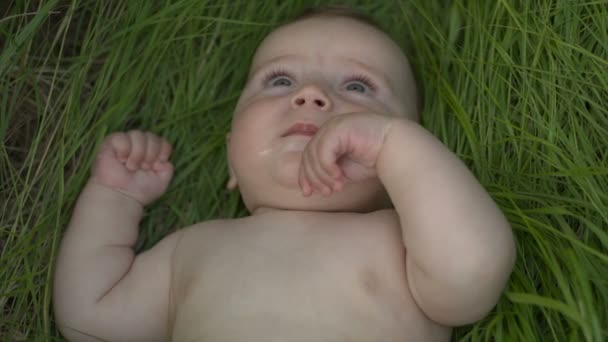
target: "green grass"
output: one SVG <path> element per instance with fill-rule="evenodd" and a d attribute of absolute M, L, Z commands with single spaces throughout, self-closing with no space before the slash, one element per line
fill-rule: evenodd
<path fill-rule="evenodd" d="M 96 146 L 111 131 L 141 128 L 161 134 L 174 144 L 176 173 L 168 193 L 147 210 L 137 248 L 146 249 L 170 231 L 208 218 L 244 215 L 244 209 L 237 195 L 225 192 L 224 137 L 255 46 L 272 25 L 312 2 L 302 1 L 225 1 L 197 0 L 149 1 L 38 1 L 16 0 L 0 3 L 0 284 L 0 340 L 62 340 L 53 323 L 51 293 L 54 256 L 78 193 L 85 182 Z M 523 1 L 448 1 L 404 0 L 364 3 L 359 7 L 377 17 L 410 53 L 424 90 L 424 125 L 466 162 L 508 217 L 517 236 L 519 259 L 505 294 L 491 315 L 476 324 L 455 330 L 455 341 L 603 341 L 608 339 L 608 2 L 587 0 Z"/>

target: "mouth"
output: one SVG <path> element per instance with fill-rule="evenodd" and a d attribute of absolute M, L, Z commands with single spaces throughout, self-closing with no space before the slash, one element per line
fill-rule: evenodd
<path fill-rule="evenodd" d="M 286 132 L 281 135 L 281 137 L 285 137 L 293 135 L 295 135 L 314 136 L 318 130 L 318 128 L 316 125 L 308 123 L 297 123 L 293 125 L 286 131 Z"/>

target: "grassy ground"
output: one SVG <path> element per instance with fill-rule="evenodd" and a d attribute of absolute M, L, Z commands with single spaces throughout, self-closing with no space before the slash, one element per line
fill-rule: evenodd
<path fill-rule="evenodd" d="M 176 175 L 167 194 L 146 211 L 138 247 L 144 250 L 171 230 L 210 218 L 244 215 L 237 196 L 222 189 L 226 179 L 223 142 L 252 51 L 268 28 L 311 1 L 192 0 L 154 1 L 105 1 L 13 0 L 0 3 L 0 290 L 0 340 L 61 340 L 53 324 L 51 294 L 54 255 L 77 195 L 84 184 L 96 145 L 108 132 L 138 127 L 165 135 L 175 146 Z M 424 87 L 424 124 L 467 163 L 507 215 L 517 236 L 519 259 L 506 292 L 492 315 L 474 325 L 455 330 L 455 341 L 602 341 L 608 339 L 608 4 L 604 1 L 581 0 L 527 1 L 450 1 L 404 0 L 368 3 L 359 7 L 375 15 L 410 53 Z"/>

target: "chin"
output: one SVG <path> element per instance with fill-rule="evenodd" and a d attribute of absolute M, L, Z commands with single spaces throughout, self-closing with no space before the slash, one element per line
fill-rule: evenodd
<path fill-rule="evenodd" d="M 298 191 L 299 187 L 298 181 L 299 169 L 301 161 L 301 152 L 290 152 L 292 153 L 285 154 L 277 165 L 269 171 L 270 181 L 285 190 L 292 192 Z"/>

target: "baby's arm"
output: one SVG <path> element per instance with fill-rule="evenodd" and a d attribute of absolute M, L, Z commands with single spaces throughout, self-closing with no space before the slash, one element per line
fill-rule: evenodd
<path fill-rule="evenodd" d="M 144 207 L 165 192 L 172 176 L 172 166 L 168 161 L 171 151 L 170 145 L 155 135 L 136 131 L 126 133 L 117 133 L 106 138 L 99 151 L 88 183 L 80 194 L 69 225 L 61 244 L 57 261 L 54 290 L 54 308 L 57 325 L 64 336 L 72 341 L 145 341 L 166 340 L 168 315 L 170 282 L 170 260 L 178 238 L 178 234 L 172 234 L 147 251 L 136 256 L 133 250 L 138 234 L 138 226 Z"/>
<path fill-rule="evenodd" d="M 511 228 L 501 211 L 463 163 L 434 137 L 417 124 L 406 120 L 394 120 L 377 162 L 378 176 L 387 189 L 400 218 L 407 255 L 406 264 L 409 285 L 415 300 L 427 316 L 441 324 L 455 326 L 471 323 L 485 316 L 494 306 L 503 290 L 513 267 L 515 256 L 514 240 Z"/>

